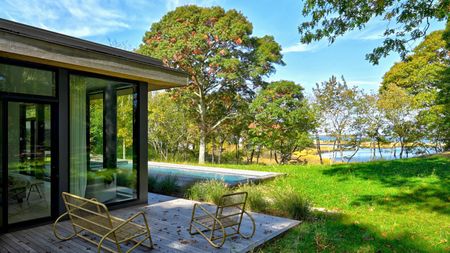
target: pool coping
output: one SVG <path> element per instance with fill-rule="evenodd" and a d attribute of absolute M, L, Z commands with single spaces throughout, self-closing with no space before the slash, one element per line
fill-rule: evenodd
<path fill-rule="evenodd" d="M 216 167 L 201 166 L 182 164 L 177 164 L 161 162 L 152 162 L 148 161 L 148 166 L 156 166 L 188 170 L 203 171 L 207 173 L 217 172 L 223 174 L 234 175 L 245 176 L 249 179 L 253 181 L 255 180 L 258 181 L 275 178 L 276 177 L 285 175 L 284 173 L 257 171 L 250 170 L 232 169 Z M 242 180 L 237 183 L 243 183 L 247 182 L 247 178 L 246 180 Z"/>

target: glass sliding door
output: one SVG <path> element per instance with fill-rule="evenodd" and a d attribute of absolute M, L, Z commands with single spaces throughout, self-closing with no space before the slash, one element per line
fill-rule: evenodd
<path fill-rule="evenodd" d="M 80 196 L 97 199 L 105 203 L 114 203 L 137 198 L 137 161 L 134 150 L 134 134 L 136 107 L 137 103 L 136 84 L 120 81 L 76 75 L 70 75 L 70 82 L 70 188 L 70 192 Z"/>
<path fill-rule="evenodd" d="M 24 221 L 32 220 L 51 216 L 51 171 L 52 155 L 51 140 L 52 136 L 51 121 L 51 106 L 48 104 L 43 104 L 23 102 L 7 102 L 7 116 L 2 120 L 7 120 L 7 171 L 8 183 L 7 187 L 8 205 L 8 224 L 12 224 Z"/>
<path fill-rule="evenodd" d="M 52 201 L 52 186 L 53 182 L 52 167 L 53 158 L 55 154 L 52 149 L 54 118 L 52 114 L 53 107 L 57 101 L 56 92 L 57 88 L 56 81 L 56 74 L 54 70 L 40 67 L 36 68 L 30 65 L 6 60 L 0 58 L 0 167 L 0 180 L 2 184 L 0 188 L 0 226 L 2 230 L 19 224 L 17 223 L 28 224 L 32 220 L 51 217 L 54 209 L 52 205 L 57 204 L 57 200 Z"/>

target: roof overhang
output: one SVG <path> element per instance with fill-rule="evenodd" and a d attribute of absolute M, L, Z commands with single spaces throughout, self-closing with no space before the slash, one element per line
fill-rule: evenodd
<path fill-rule="evenodd" d="M 184 86 L 188 84 L 188 78 L 187 73 L 164 66 L 160 60 L 123 50 L 76 38 L 2 19 L 0 19 L 0 57 L 3 57 L 48 65 L 58 67 L 62 67 L 74 70 L 83 71 L 149 83 L 149 89 L 153 90 Z"/>

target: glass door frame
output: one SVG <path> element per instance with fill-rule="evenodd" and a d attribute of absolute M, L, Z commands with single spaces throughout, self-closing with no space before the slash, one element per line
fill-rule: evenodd
<path fill-rule="evenodd" d="M 24 94 L 6 94 L 0 94 L 1 112 L 1 128 L 2 140 L 1 154 L 2 158 L 1 162 L 2 168 L 1 175 L 2 173 L 2 207 L 2 223 L 0 228 L 0 232 L 6 232 L 13 228 L 28 227 L 31 225 L 42 223 L 54 219 L 58 214 L 59 201 L 58 194 L 59 191 L 58 186 L 58 172 L 57 167 L 59 155 L 57 147 L 58 143 L 58 122 L 57 97 L 43 97 L 31 96 Z M 8 215 L 9 211 L 8 194 L 8 132 L 8 104 L 11 102 L 18 102 L 49 105 L 50 107 L 51 146 L 51 162 L 50 185 L 51 189 L 50 198 L 50 216 L 9 224 Z"/>

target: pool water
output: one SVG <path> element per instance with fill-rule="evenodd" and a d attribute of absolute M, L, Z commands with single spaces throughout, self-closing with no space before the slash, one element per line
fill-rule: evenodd
<path fill-rule="evenodd" d="M 217 172 L 211 172 L 199 171 L 188 169 L 177 168 L 167 167 L 160 167 L 152 165 L 152 166 L 148 168 L 149 176 L 170 176 L 183 177 L 194 178 L 204 180 L 220 180 L 230 184 L 234 184 L 242 182 L 246 182 L 248 180 L 252 179 L 252 177 L 238 175 L 236 174 L 229 174 Z"/>

